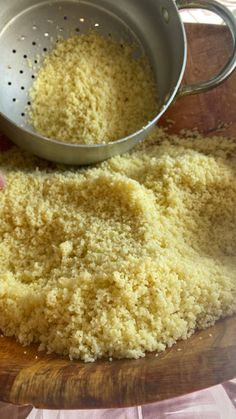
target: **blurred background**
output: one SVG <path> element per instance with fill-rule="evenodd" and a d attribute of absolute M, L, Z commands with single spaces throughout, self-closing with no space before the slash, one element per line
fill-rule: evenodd
<path fill-rule="evenodd" d="M 198 9 L 200 10 L 182 11 L 181 13 L 182 17 L 185 22 L 192 23 L 197 23 L 216 24 L 223 24 L 223 22 L 219 17 L 212 13 L 207 11 L 205 11 Z M 234 14 L 236 17 L 236 0 L 220 0 L 220 2 L 229 8 Z"/>

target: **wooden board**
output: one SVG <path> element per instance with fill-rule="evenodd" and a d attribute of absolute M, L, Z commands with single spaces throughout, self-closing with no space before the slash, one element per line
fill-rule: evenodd
<path fill-rule="evenodd" d="M 167 124 L 166 120 L 170 119 L 175 121 L 171 131 L 176 132 L 183 128 L 191 129 L 196 127 L 202 132 L 213 135 L 215 134 L 234 137 L 236 136 L 236 71 L 222 85 L 215 89 L 203 94 L 185 97 L 178 100 L 167 112 L 161 122 L 164 126 Z M 188 24 L 186 28 L 188 43 L 188 54 L 187 67 L 183 83 L 190 84 L 202 81 L 208 80 L 213 77 L 223 68 L 231 54 L 232 46 L 231 35 L 224 26 L 210 25 Z M 218 127 L 224 123 L 230 126 L 223 131 L 218 131 Z"/>
<path fill-rule="evenodd" d="M 236 376 L 236 316 L 223 320 L 208 330 L 198 332 L 189 340 L 180 342 L 171 349 L 156 357 L 155 354 L 148 354 L 146 358 L 137 360 L 101 361 L 91 364 L 70 361 L 56 356 L 38 352 L 35 346 L 24 348 L 10 338 L 0 338 L 0 400 L 18 404 L 31 404 L 40 408 L 59 409 L 104 408 L 119 407 L 149 403 L 180 395 L 220 383 Z M 199 96 L 184 98 L 177 102 L 168 113 L 167 117 L 176 120 L 171 131 L 177 131 L 181 128 L 192 128 L 197 126 L 205 132 L 214 133 L 220 123 L 231 123 L 225 134 L 236 135 L 236 72 L 224 85 L 209 93 Z M 211 75 L 224 64 L 230 49 L 230 37 L 224 27 L 188 25 L 189 51 L 188 71 L 184 80 L 188 82 Z"/>

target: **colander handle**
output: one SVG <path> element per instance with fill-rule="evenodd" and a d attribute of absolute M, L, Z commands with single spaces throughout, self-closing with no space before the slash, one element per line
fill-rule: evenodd
<path fill-rule="evenodd" d="M 204 9 L 211 11 L 218 15 L 222 18 L 229 29 L 231 33 L 233 41 L 233 51 L 231 56 L 227 63 L 220 73 L 215 77 L 207 81 L 190 85 L 186 85 L 181 86 L 177 94 L 177 98 L 179 98 L 188 95 L 201 93 L 209 90 L 216 87 L 224 81 L 233 71 L 236 67 L 236 20 L 232 13 L 224 6 L 220 4 L 214 0 L 176 0 L 176 4 L 179 10 L 184 9 L 193 9 L 197 8 Z"/>

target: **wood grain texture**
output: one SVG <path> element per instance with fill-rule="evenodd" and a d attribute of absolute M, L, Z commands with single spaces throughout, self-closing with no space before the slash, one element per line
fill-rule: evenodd
<path fill-rule="evenodd" d="M 61 409 L 102 408 L 121 407 L 149 403 L 181 395 L 223 382 L 236 376 L 236 316 L 219 322 L 212 328 L 198 332 L 190 340 L 180 342 L 171 349 L 156 357 L 155 354 L 148 354 L 145 358 L 137 360 L 101 361 L 91 364 L 85 364 L 81 362 L 72 362 L 54 355 L 49 355 L 37 351 L 36 345 L 24 348 L 13 339 L 2 337 L 0 341 L 0 400 L 18 404 L 32 404 L 38 408 Z M 176 121 L 171 131 L 198 126 L 203 132 L 214 133 L 220 123 L 231 123 L 223 134 L 236 135 L 236 73 L 227 82 L 217 89 L 206 94 L 180 99 L 168 112 L 167 117 Z M 188 25 L 189 53 L 188 69 L 184 81 L 191 82 L 211 76 L 223 65 L 230 50 L 230 37 L 224 27 Z M 166 124 L 165 118 L 161 123 Z"/>
<path fill-rule="evenodd" d="M 197 127 L 201 132 L 212 135 L 216 134 L 236 137 L 236 71 L 220 86 L 206 93 L 181 98 L 166 112 L 161 122 L 162 125 L 168 125 L 168 119 L 175 121 L 175 123 L 171 129 L 172 132 L 177 132 L 184 128 L 190 129 Z M 188 53 L 187 66 L 183 82 L 185 84 L 190 84 L 209 79 L 213 77 L 223 68 L 231 54 L 232 46 L 231 36 L 228 30 L 223 26 L 211 25 L 188 24 L 186 28 L 188 43 Z M 222 131 L 217 131 L 219 126 L 223 124 L 229 124 L 229 127 Z"/>

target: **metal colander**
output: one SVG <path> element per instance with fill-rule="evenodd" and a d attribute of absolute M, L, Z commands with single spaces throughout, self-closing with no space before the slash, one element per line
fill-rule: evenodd
<path fill-rule="evenodd" d="M 8 2 L 0 0 L 0 127 L 15 143 L 31 152 L 44 158 L 62 163 L 73 164 L 88 164 L 103 160 L 116 154 L 125 152 L 145 137 L 176 96 L 183 76 L 186 62 L 186 41 L 184 29 L 174 0 L 102 0 L 66 0 L 62 1 L 12 0 Z M 104 35 L 125 42 L 137 44 L 135 55 L 141 55 L 144 51 L 149 55 L 157 81 L 160 107 L 157 111 L 156 118 L 140 131 L 128 137 L 110 144 L 89 146 L 67 144 L 45 138 L 35 132 L 28 122 L 26 108 L 30 103 L 29 91 L 42 62 L 42 55 L 48 53 L 54 46 L 59 37 L 67 38 L 74 33 L 86 33 L 92 29 Z M 234 19 L 222 6 L 217 6 L 220 10 L 214 10 L 219 12 L 229 26 L 235 41 L 236 27 Z M 194 7 L 205 5 L 209 9 L 213 10 L 217 3 L 211 0 L 188 2 Z M 227 72 L 220 78 L 220 82 L 235 68 L 235 55 L 227 65 Z M 185 93 L 191 93 L 205 89 L 195 85 L 195 89 L 185 89 Z M 178 0 L 177 5 L 181 8 L 187 5 L 188 1 Z"/>
<path fill-rule="evenodd" d="M 59 37 L 67 38 L 74 33 L 86 33 L 92 29 L 106 36 L 124 40 L 129 43 L 134 42 L 141 47 L 137 53 L 142 51 L 143 47 L 135 33 L 121 20 L 114 15 L 96 5 L 77 2 L 60 1 L 51 3 L 42 3 L 36 4 L 22 11 L 7 23 L 0 37 L 0 47 L 1 51 L 0 70 L 1 77 L 0 81 L 1 103 L 1 111 L 7 115 L 18 125 L 22 128 L 30 130 L 33 128 L 28 124 L 25 112 L 26 106 L 30 103 L 29 90 L 36 76 L 44 55 L 50 51 Z"/>

